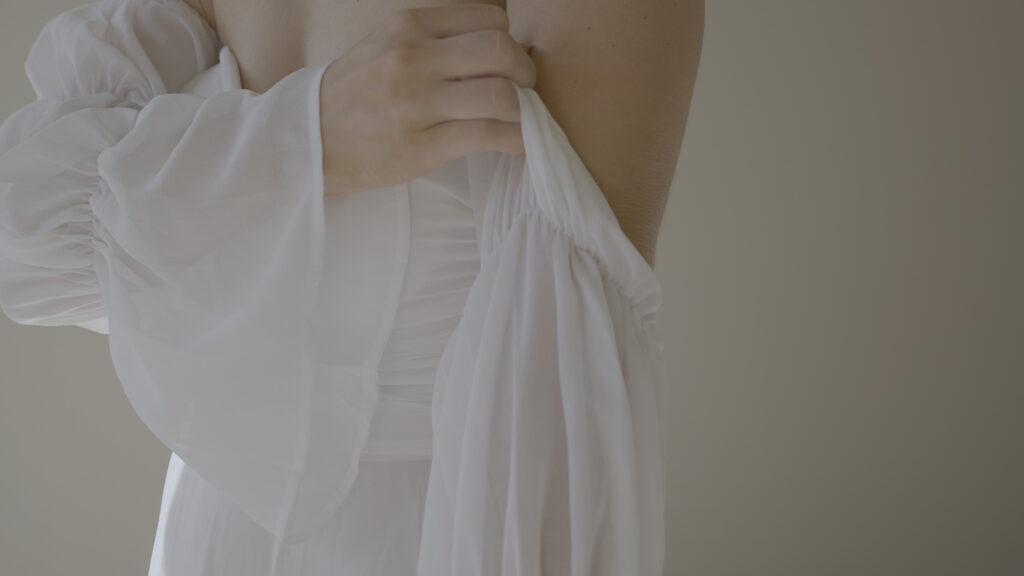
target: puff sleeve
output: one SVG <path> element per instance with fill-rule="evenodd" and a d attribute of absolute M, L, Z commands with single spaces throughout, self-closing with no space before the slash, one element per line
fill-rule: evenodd
<path fill-rule="evenodd" d="M 162 442 L 272 534 L 292 543 L 306 537 L 335 509 L 355 477 L 365 405 L 336 391 L 312 356 L 311 310 L 322 270 L 324 226 L 319 86 L 326 65 L 299 69 L 262 94 L 243 89 L 229 90 L 208 97 L 177 92 L 196 74 L 214 65 L 221 45 L 214 30 L 182 0 L 105 0 L 66 11 L 45 25 L 32 47 L 24 67 L 39 99 L 15 112 L 0 127 L 0 308 L 14 322 L 35 325 L 76 325 L 109 334 L 110 353 L 118 377 L 137 415 Z"/>
<path fill-rule="evenodd" d="M 665 549 L 665 470 L 662 451 L 666 435 L 665 404 L 666 378 L 657 323 L 662 291 L 654 272 L 620 228 L 604 196 L 535 90 L 517 86 L 525 157 L 484 151 L 468 157 L 471 198 L 479 239 L 480 271 L 470 290 L 463 314 L 440 359 L 432 404 L 433 451 L 418 562 L 419 576 L 662 575 Z"/>

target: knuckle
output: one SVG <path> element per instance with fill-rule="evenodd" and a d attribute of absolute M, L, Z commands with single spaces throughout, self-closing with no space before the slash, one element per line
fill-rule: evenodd
<path fill-rule="evenodd" d="M 388 72 L 400 79 L 410 72 L 415 68 L 415 62 L 417 55 L 417 51 L 415 47 L 412 43 L 403 41 L 398 43 L 387 53 L 386 64 Z"/>

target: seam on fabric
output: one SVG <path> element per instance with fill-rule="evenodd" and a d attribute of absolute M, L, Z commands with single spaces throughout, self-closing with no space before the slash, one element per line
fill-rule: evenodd
<path fill-rule="evenodd" d="M 643 324 L 649 321 L 649 317 L 656 317 L 656 310 L 648 311 L 638 302 L 639 298 L 628 290 L 621 281 L 613 274 L 604 261 L 595 250 L 577 240 L 572 233 L 564 229 L 561 225 L 549 218 L 541 208 L 531 206 L 521 210 L 512 218 L 507 227 L 500 231 L 496 240 L 492 243 L 491 250 L 481 259 L 481 269 L 498 252 L 504 244 L 509 231 L 518 224 L 520 220 L 530 217 L 534 217 L 540 220 L 550 229 L 559 235 L 569 239 L 573 249 L 581 251 L 594 260 L 601 274 L 602 278 L 610 282 L 625 298 L 631 311 Z"/>

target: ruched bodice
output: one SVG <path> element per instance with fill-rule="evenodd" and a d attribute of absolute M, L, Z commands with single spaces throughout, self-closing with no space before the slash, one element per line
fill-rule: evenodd
<path fill-rule="evenodd" d="M 378 365 L 378 400 L 362 459 L 403 459 L 413 457 L 429 458 L 431 438 L 430 408 L 435 374 L 443 351 L 461 316 L 469 290 L 479 269 L 478 248 L 472 210 L 469 202 L 465 159 L 456 159 L 433 173 L 410 182 L 407 188 L 409 204 L 409 245 L 400 297 L 385 349 Z"/>

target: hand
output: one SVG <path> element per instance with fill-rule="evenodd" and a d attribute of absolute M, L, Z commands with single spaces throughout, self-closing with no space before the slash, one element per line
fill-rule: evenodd
<path fill-rule="evenodd" d="M 339 196 L 403 183 L 432 172 L 450 160 L 481 150 L 503 151 L 515 155 L 523 155 L 519 105 L 515 85 L 534 87 L 537 70 L 526 49 L 509 35 L 506 10 L 486 3 L 462 5 L 402 10 L 327 66 L 320 91 L 325 196 Z"/>

